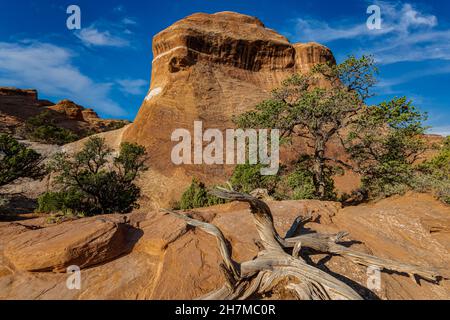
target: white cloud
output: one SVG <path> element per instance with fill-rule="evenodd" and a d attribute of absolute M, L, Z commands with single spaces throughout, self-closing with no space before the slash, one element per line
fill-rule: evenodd
<path fill-rule="evenodd" d="M 125 47 L 129 46 L 129 41 L 123 38 L 118 36 L 114 36 L 108 31 L 102 31 L 98 30 L 95 26 L 91 25 L 92 26 L 82 29 L 74 34 L 87 46 L 98 46 L 121 47 Z"/>
<path fill-rule="evenodd" d="M 433 134 L 435 134 L 443 136 L 450 136 L 450 126 L 438 126 L 434 127 L 429 130 L 428 129 L 428 133 Z"/>
<path fill-rule="evenodd" d="M 437 25 L 437 16 L 424 14 L 414 9 L 411 4 L 405 3 L 401 10 L 398 14 L 393 11 L 386 11 L 391 13 L 390 18 L 398 18 L 400 15 L 400 22 L 398 25 L 401 31 L 409 32 L 407 31 L 411 28 L 420 27 L 426 26 L 424 27 L 433 27 Z M 387 7 L 390 6 L 386 3 L 380 3 L 381 6 Z"/>
<path fill-rule="evenodd" d="M 130 94 L 135 95 L 139 95 L 145 93 L 147 89 L 145 88 L 148 86 L 148 82 L 146 80 L 140 79 L 118 79 L 117 82 L 121 91 Z"/>
<path fill-rule="evenodd" d="M 450 30 L 437 29 L 438 25 L 438 20 L 436 16 L 422 12 L 409 3 L 390 3 L 382 1 L 373 2 L 381 7 L 382 26 L 381 30 L 368 30 L 365 19 L 369 16 L 362 16 L 360 23 L 350 23 L 346 21 L 338 21 L 330 24 L 312 19 L 299 18 L 296 22 L 294 37 L 296 41 L 309 41 L 328 42 L 349 39 L 360 41 L 359 53 L 372 53 L 380 64 L 389 64 L 406 61 L 421 61 L 437 59 L 450 60 Z"/>
<path fill-rule="evenodd" d="M 440 64 L 439 66 L 426 69 L 415 70 L 408 72 L 402 74 L 394 78 L 390 78 L 388 79 L 384 78 L 380 79 L 379 83 L 377 83 L 377 87 L 383 89 L 385 94 L 389 92 L 390 93 L 394 93 L 392 87 L 410 82 L 419 79 L 426 77 L 446 74 L 450 74 L 450 64 Z"/>
<path fill-rule="evenodd" d="M 109 83 L 98 83 L 82 73 L 73 63 L 73 53 L 65 48 L 59 47 L 52 44 L 36 42 L 28 43 L 14 43 L 0 42 L 0 85 L 5 86 L 12 85 L 20 87 L 35 88 L 39 90 L 42 94 L 63 98 L 67 98 L 87 107 L 91 107 L 108 115 L 115 116 L 125 115 L 125 111 L 115 102 L 108 97 L 113 84 Z"/>
<path fill-rule="evenodd" d="M 351 39 L 363 37 L 376 37 L 388 34 L 403 34 L 408 33 L 412 30 L 419 28 L 431 28 L 437 26 L 437 20 L 436 16 L 424 14 L 418 11 L 411 5 L 407 3 L 402 5 L 393 5 L 389 3 L 381 1 L 375 1 L 375 4 L 379 5 L 381 9 L 382 27 L 380 30 L 369 30 L 366 25 L 366 21 L 362 18 L 360 23 L 355 24 L 351 24 L 341 21 L 334 24 L 337 26 L 332 26 L 327 23 L 311 19 L 298 18 L 296 22 L 296 37 L 302 41 L 331 41 L 343 39 Z"/>
<path fill-rule="evenodd" d="M 344 39 L 351 39 L 365 36 L 369 36 L 385 34 L 391 31 L 390 29 L 373 30 L 369 30 L 365 24 L 352 25 L 348 26 L 338 27 L 331 26 L 327 23 L 312 19 L 305 19 L 299 18 L 296 22 L 296 40 L 301 41 L 305 41 L 326 42 Z"/>
<path fill-rule="evenodd" d="M 137 21 L 133 18 L 129 17 L 126 17 L 122 19 L 122 23 L 126 25 L 137 25 Z"/>
<path fill-rule="evenodd" d="M 122 12 L 126 9 L 125 8 L 123 5 L 119 5 L 115 7 L 114 7 L 113 11 L 116 12 Z"/>
<path fill-rule="evenodd" d="M 136 19 L 131 17 L 124 17 L 117 21 L 99 20 L 93 23 L 88 27 L 75 32 L 75 36 L 81 40 L 83 44 L 89 47 L 99 46 L 100 47 L 116 47 L 121 48 L 123 47 L 132 48 L 130 37 L 133 33 L 132 28 L 135 27 L 138 23 Z"/>

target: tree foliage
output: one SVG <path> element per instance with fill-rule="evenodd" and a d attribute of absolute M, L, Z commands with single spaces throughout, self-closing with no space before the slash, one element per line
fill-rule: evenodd
<path fill-rule="evenodd" d="M 450 204 L 450 137 L 447 137 L 444 141 L 443 145 L 438 154 L 433 158 L 423 163 L 418 166 L 418 172 L 415 180 L 416 188 L 420 191 L 425 191 L 432 192 L 439 199 L 448 204 Z"/>
<path fill-rule="evenodd" d="M 61 191 L 41 195 L 39 209 L 45 212 L 70 209 L 75 212 L 83 212 L 90 215 L 113 213 L 126 213 L 137 207 L 137 201 L 140 195 L 140 189 L 133 183 L 139 174 L 147 169 L 145 165 L 147 155 L 144 147 L 136 144 L 122 143 L 119 154 L 114 157 L 111 149 L 105 144 L 104 138 L 92 137 L 85 144 L 83 149 L 72 157 L 64 153 L 57 154 L 52 160 L 49 167 L 56 174 L 55 182 Z"/>
<path fill-rule="evenodd" d="M 60 127 L 56 124 L 49 110 L 48 110 L 26 120 L 25 125 L 25 131 L 24 133 L 26 138 L 34 141 L 47 143 L 61 145 L 73 142 L 79 139 L 79 136 L 70 130 Z"/>
<path fill-rule="evenodd" d="M 314 196 L 308 188 L 308 196 L 321 199 L 329 199 L 330 175 L 338 168 L 347 168 L 362 174 L 364 186 L 374 195 L 378 193 L 388 185 L 407 182 L 410 176 L 411 165 L 424 146 L 419 136 L 425 131 L 422 123 L 426 116 L 419 111 L 405 98 L 398 98 L 372 106 L 367 106 L 367 99 L 372 97 L 372 88 L 376 82 L 377 68 L 372 57 L 364 56 L 358 59 L 352 56 L 339 65 L 319 64 L 306 74 L 297 74 L 284 81 L 280 88 L 274 90 L 271 98 L 257 105 L 255 110 L 243 114 L 235 118 L 236 124 L 242 128 L 280 128 L 282 143 L 289 143 L 293 137 L 301 137 L 310 149 L 310 163 L 309 170 L 312 175 L 302 177 L 313 182 Z M 326 151 L 332 139 L 339 142 L 350 157 L 350 161 L 329 157 Z"/>
<path fill-rule="evenodd" d="M 191 209 L 211 206 L 224 203 L 226 202 L 224 200 L 209 194 L 206 185 L 202 182 L 194 178 L 191 184 L 183 194 L 177 209 L 187 210 Z"/>
<path fill-rule="evenodd" d="M 235 190 L 241 192 L 245 193 L 249 193 L 256 189 L 267 189 L 268 193 L 270 194 L 274 193 L 279 179 L 278 176 L 272 176 L 262 175 L 261 172 L 262 165 L 260 164 L 252 165 L 247 163 L 242 165 L 237 165 L 229 181 Z"/>
<path fill-rule="evenodd" d="M 358 172 L 362 174 L 363 187 L 367 189 L 373 196 L 388 196 L 411 187 L 414 171 L 412 166 L 419 156 L 425 149 L 425 144 L 422 138 L 426 128 L 421 124 L 426 118 L 426 114 L 421 113 L 405 96 L 373 106 L 364 106 L 363 111 L 352 126 L 344 144 L 353 161 Z"/>
<path fill-rule="evenodd" d="M 27 177 L 30 178 L 40 178 L 46 173 L 42 164 L 43 158 L 40 154 L 20 143 L 15 139 L 9 135 L 5 134 L 0 134 L 0 186 L 6 185 L 13 182 L 18 179 Z"/>

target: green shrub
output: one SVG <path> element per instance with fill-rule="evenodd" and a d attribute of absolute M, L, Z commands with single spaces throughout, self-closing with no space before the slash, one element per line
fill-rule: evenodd
<path fill-rule="evenodd" d="M 201 182 L 194 178 L 191 184 L 185 192 L 184 192 L 178 205 L 179 209 L 186 210 L 191 209 L 211 206 L 225 203 L 225 200 L 219 198 L 209 194 L 205 184 Z"/>
<path fill-rule="evenodd" d="M 6 185 L 18 179 L 27 177 L 32 178 L 40 178 L 46 173 L 42 165 L 43 158 L 40 154 L 20 143 L 12 137 L 6 134 L 0 134 L 0 186 Z"/>
<path fill-rule="evenodd" d="M 280 181 L 277 186 L 276 191 L 275 198 L 280 199 L 289 199 L 296 200 L 311 199 L 336 200 L 336 194 L 334 191 L 334 182 L 332 178 L 334 171 L 328 167 L 324 171 L 325 192 L 323 196 L 320 196 L 317 192 L 318 189 L 315 184 L 314 173 L 311 168 L 313 166 L 311 157 L 306 156 L 302 156 L 296 166 L 291 170 L 282 174 Z"/>
<path fill-rule="evenodd" d="M 113 121 L 107 124 L 106 128 L 106 132 L 107 131 L 117 130 L 122 128 L 128 124 L 130 123 L 130 122 L 123 120 L 115 120 L 117 121 Z"/>
<path fill-rule="evenodd" d="M 230 182 L 234 189 L 237 191 L 245 193 L 249 193 L 256 189 L 267 189 L 269 194 L 273 194 L 277 185 L 279 177 L 277 176 L 267 176 L 261 175 L 260 171 L 263 166 L 260 164 L 255 165 L 247 164 L 242 165 L 237 165 L 230 179 Z"/>
<path fill-rule="evenodd" d="M 421 192 L 427 192 L 433 194 L 436 198 L 445 203 L 450 205 L 450 179 L 446 178 L 438 177 L 436 175 L 423 173 L 418 173 L 414 180 L 414 190 Z"/>
<path fill-rule="evenodd" d="M 78 140 L 79 136 L 70 130 L 57 126 L 54 121 L 49 110 L 47 110 L 34 117 L 30 117 L 25 124 L 25 134 L 26 138 L 33 141 L 42 142 L 60 145 L 66 144 Z"/>
<path fill-rule="evenodd" d="M 296 170 L 286 176 L 286 181 L 291 190 L 292 194 L 290 198 L 294 200 L 309 199 L 316 199 L 315 188 L 313 178 L 313 173 L 310 171 L 303 168 L 297 168 Z"/>
<path fill-rule="evenodd" d="M 388 161 L 374 165 L 371 169 L 371 174 L 362 177 L 362 188 L 367 191 L 371 199 L 377 199 L 399 194 L 403 194 L 412 188 L 414 181 L 414 171 L 412 166 L 404 161 L 392 160 L 393 161 Z"/>
<path fill-rule="evenodd" d="M 48 166 L 56 174 L 55 181 L 60 191 L 42 195 L 40 199 L 39 209 L 44 212 L 55 212 L 69 210 L 73 212 L 84 212 L 89 215 L 116 213 L 126 213 L 138 207 L 137 201 L 140 196 L 140 189 L 133 183 L 139 174 L 147 169 L 145 165 L 146 156 L 145 147 L 125 142 L 121 145 L 119 155 L 113 158 L 112 151 L 105 143 L 104 139 L 97 137 L 92 137 L 85 144 L 82 150 L 72 157 L 64 153 L 56 154 Z"/>
<path fill-rule="evenodd" d="M 9 202 L 9 199 L 5 197 L 0 194 L 0 208 L 2 208 L 6 206 Z"/>
<path fill-rule="evenodd" d="M 312 169 L 312 158 L 306 155 L 302 155 L 293 169 L 288 169 L 281 167 L 277 175 L 271 176 L 267 176 L 261 175 L 260 170 L 263 165 L 252 165 L 248 164 L 235 166 L 236 167 L 230 179 L 231 184 L 235 190 L 240 192 L 249 193 L 256 189 L 266 189 L 269 195 L 278 200 L 324 199 L 325 200 L 336 200 L 336 194 L 334 191 L 334 182 L 331 176 L 337 173 L 333 168 L 327 166 L 324 171 L 323 178 L 325 182 L 325 192 L 322 197 L 317 193 L 317 189 L 314 178 L 314 173 Z"/>
<path fill-rule="evenodd" d="M 445 203 L 450 204 L 450 137 L 447 137 L 443 144 L 443 146 L 438 154 L 432 159 L 425 162 L 418 166 L 418 171 L 415 178 L 415 189 L 422 192 L 431 192 L 439 199 Z"/>
<path fill-rule="evenodd" d="M 83 194 L 74 190 L 69 191 L 53 192 L 47 192 L 38 197 L 38 207 L 36 211 L 40 213 L 59 213 L 57 212 L 65 213 L 74 211 L 78 212 L 82 212 L 84 208 Z"/>

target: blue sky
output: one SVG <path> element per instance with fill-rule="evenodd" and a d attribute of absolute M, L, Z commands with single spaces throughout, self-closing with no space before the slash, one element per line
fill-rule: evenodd
<path fill-rule="evenodd" d="M 376 102 L 396 96 L 408 96 L 423 110 L 429 113 L 429 125 L 433 126 L 432 132 L 450 135 L 450 14 L 450 1 L 397 1 L 357 0 L 338 1 L 288 0 L 173 0 L 169 1 L 115 0 L 101 1 L 79 0 L 68 1 L 46 0 L 0 0 L 0 86 L 13 86 L 39 89 L 40 97 L 56 101 L 67 97 L 87 107 L 93 107 L 101 116 L 108 117 L 134 119 L 149 86 L 152 59 L 151 44 L 153 35 L 180 19 L 195 12 L 235 11 L 259 17 L 267 26 L 285 35 L 292 42 L 316 41 L 328 46 L 340 62 L 349 54 L 373 54 L 380 67 L 380 81 L 376 89 L 377 95 L 372 102 Z M 81 7 L 82 29 L 78 31 L 66 29 L 66 9 L 71 3 Z M 367 7 L 373 4 L 379 5 L 381 9 L 382 25 L 380 30 L 370 30 L 366 27 Z"/>

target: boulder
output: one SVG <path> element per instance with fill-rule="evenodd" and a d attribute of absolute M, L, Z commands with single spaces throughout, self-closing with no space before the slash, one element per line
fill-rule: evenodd
<path fill-rule="evenodd" d="M 5 257 L 15 269 L 29 271 L 44 271 L 65 272 L 68 266 L 75 265 L 84 268 L 108 261 L 130 250 L 130 244 L 127 239 L 127 233 L 129 229 L 121 216 L 111 217 L 99 217 L 83 219 L 62 223 L 55 226 L 41 227 L 21 233 L 11 239 L 5 247 L 4 252 Z"/>
<path fill-rule="evenodd" d="M 89 108 L 87 109 L 82 110 L 82 116 L 83 120 L 87 121 L 91 121 L 100 119 L 97 113 L 92 109 Z"/>
<path fill-rule="evenodd" d="M 66 99 L 59 102 L 55 105 L 48 108 L 51 110 L 53 110 L 65 115 L 67 119 L 79 121 L 84 121 L 82 111 L 85 109 L 81 106 L 76 104 L 72 101 Z"/>

